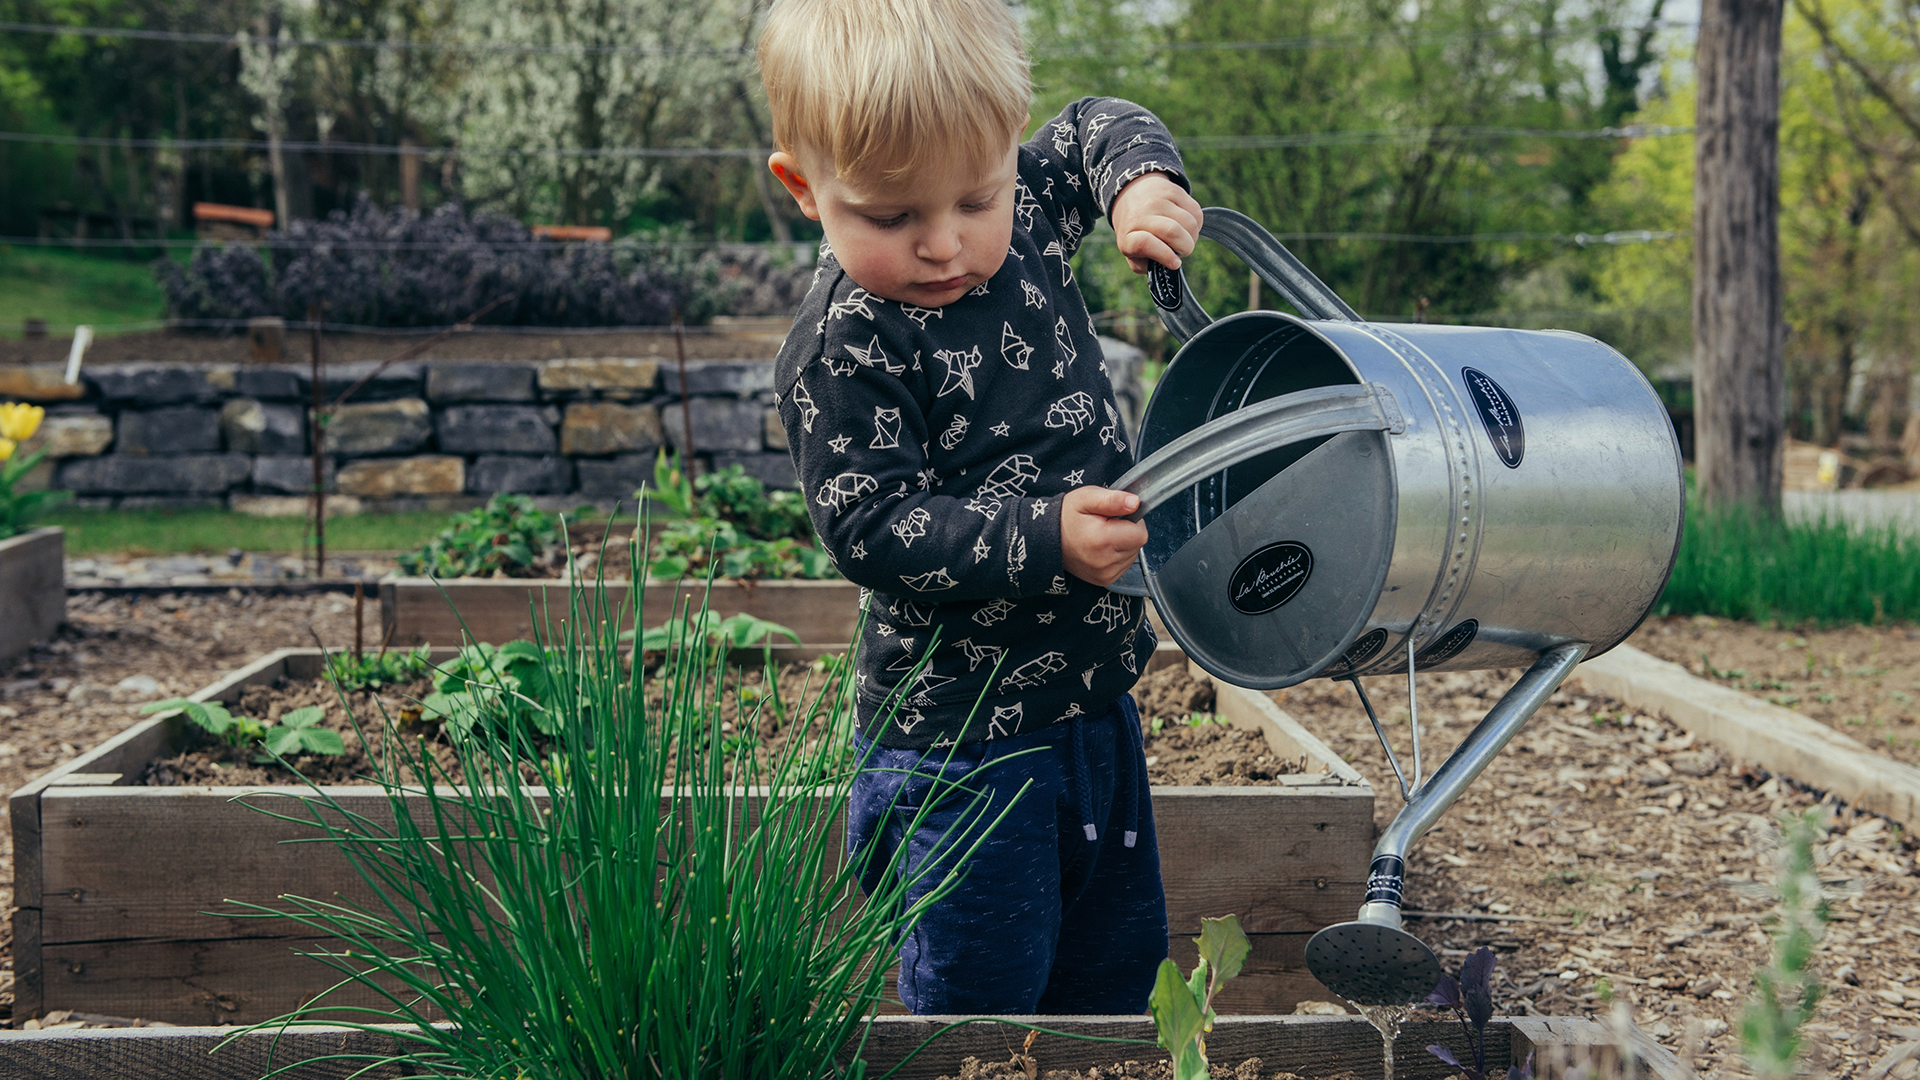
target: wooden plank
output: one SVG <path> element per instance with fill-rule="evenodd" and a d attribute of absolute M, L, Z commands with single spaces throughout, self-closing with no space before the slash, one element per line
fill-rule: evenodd
<path fill-rule="evenodd" d="M 17 1080 L 255 1080 L 267 1071 L 270 1051 L 276 1064 L 304 1061 L 330 1054 L 391 1054 L 400 1042 L 388 1029 L 301 1028 L 243 1033 L 220 1027 L 174 1027 L 8 1033 L 0 1042 L 0 1074 Z M 1233 1066 L 1251 1056 L 1309 1077 L 1366 1071 L 1382 1050 L 1378 1033 L 1358 1017 L 1286 1016 L 1220 1017 L 1207 1041 L 1212 1061 Z M 1037 1035 L 1032 1050 L 1041 1069 L 1083 1069 L 1118 1060 L 1160 1061 L 1166 1056 L 1152 1044 L 1153 1026 L 1147 1017 L 1018 1017 L 1022 1021 L 1066 1033 L 1138 1040 L 1136 1045 L 1096 1043 L 1054 1035 Z M 918 1080 L 956 1073 L 965 1056 L 1004 1061 L 1020 1048 L 1027 1031 L 985 1019 L 955 1028 L 893 1075 L 901 1080 Z M 1553 1046 L 1538 1038 L 1560 1038 L 1588 1046 L 1601 1037 L 1602 1024 L 1586 1019 L 1551 1020 L 1496 1018 L 1487 1029 L 1488 1066 L 1497 1074 L 1530 1050 Z M 903 1061 L 937 1031 L 962 1017 L 882 1017 L 875 1019 L 857 1050 L 875 1076 Z M 1411 1021 L 1396 1041 L 1397 1075 L 1407 1080 L 1443 1080 L 1453 1073 L 1422 1049 L 1433 1042 L 1460 1049 L 1458 1024 L 1440 1021 Z M 345 1080 L 355 1063 L 315 1063 L 285 1074 L 288 1080 Z M 1691 1072 L 1661 1073 L 1660 1080 L 1691 1080 Z M 857 1047 L 850 1044 L 844 1060 L 851 1060 Z M 394 1077 L 395 1072 L 376 1072 L 369 1077 Z M 213 1053 L 228 1038 L 233 1044 Z"/>
<path fill-rule="evenodd" d="M 1911 829 L 1920 828 L 1920 768 L 1877 755 L 1848 736 L 1795 711 L 1768 703 L 1693 675 L 1680 666 L 1622 644 L 1606 654 L 1579 665 L 1572 676 L 1589 688 L 1639 709 L 1662 714 L 1688 732 L 1727 751 L 1736 758 L 1818 789 L 1832 792 L 1856 808 L 1888 817 Z"/>
<path fill-rule="evenodd" d="M 556 628 L 568 613 L 570 584 L 565 581 L 540 581 L 521 579 L 462 579 L 437 583 L 421 578 L 391 578 L 381 583 L 382 631 L 397 648 L 422 644 L 453 645 L 463 640 L 463 631 L 479 640 L 495 642 L 532 638 L 535 626 Z M 650 584 L 644 589 L 639 621 L 643 627 L 666 621 L 677 604 L 701 605 L 723 617 L 743 612 L 792 628 L 806 644 L 851 641 L 857 621 L 859 587 L 845 580 L 825 581 L 767 581 L 751 583 L 716 581 L 710 594 L 704 583 Z M 607 602 L 625 605 L 630 588 L 626 582 L 606 582 Z"/>
<path fill-rule="evenodd" d="M 294 932 L 278 920 L 235 920 L 202 913 L 230 900 L 267 904 L 282 894 L 365 897 L 358 875 L 329 843 L 286 843 L 316 836 L 313 826 L 278 820 L 249 807 L 248 802 L 292 814 L 306 788 L 168 787 L 51 788 L 41 795 L 42 940 L 50 943 L 272 937 Z M 1371 841 L 1370 802 L 1350 788 L 1155 788 L 1154 809 L 1173 931 L 1197 934 L 1199 917 L 1236 913 L 1249 933 L 1303 933 L 1351 916 L 1359 903 Z M 390 821 L 388 798 L 376 787 L 338 787 L 325 789 L 348 811 Z M 424 821 L 424 798 L 416 798 L 414 811 Z"/>
<path fill-rule="evenodd" d="M 1675 1055 L 1629 1022 L 1617 1028 L 1607 1021 L 1552 1017 L 1512 1018 L 1512 1057 L 1517 1062 L 1533 1054 L 1535 1080 L 1579 1080 L 1591 1077 L 1616 1077 L 1628 1075 L 1623 1059 L 1629 1054 L 1656 1080 L 1694 1080 L 1695 1072 Z"/>
<path fill-rule="evenodd" d="M 316 952 L 340 948 L 337 940 L 309 937 L 236 937 L 193 941 L 135 941 L 56 944 L 43 949 L 45 1010 L 81 1008 L 106 1015 L 155 1019 L 174 1024 L 243 1025 L 269 1021 L 307 1003 L 342 977 L 331 968 L 296 951 Z M 342 1007 L 391 1007 L 389 1003 L 371 989 L 354 986 L 337 991 L 328 999 Z M 344 1012 L 331 1019 L 352 1020 L 356 1016 Z"/>
<path fill-rule="evenodd" d="M 1220 1014 L 1253 1015 L 1290 1014 L 1301 1001 L 1341 1001 L 1338 996 L 1318 982 L 1306 968 L 1304 954 L 1311 932 L 1276 934 L 1248 934 L 1252 951 L 1240 975 L 1224 986 L 1214 1001 Z M 1169 937 L 1169 955 L 1184 972 L 1191 972 L 1197 961 L 1196 935 L 1175 933 Z"/>
<path fill-rule="evenodd" d="M 42 528 L 0 541 L 0 608 L 7 616 L 0 620 L 0 662 L 19 655 L 35 643 L 48 638 L 66 617 L 66 595 L 64 579 L 64 531 L 58 528 Z"/>

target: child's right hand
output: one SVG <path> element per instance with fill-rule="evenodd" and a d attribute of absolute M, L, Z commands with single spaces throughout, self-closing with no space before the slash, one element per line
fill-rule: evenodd
<path fill-rule="evenodd" d="M 1068 491 L 1062 502 L 1061 545 L 1064 568 L 1076 577 L 1103 587 L 1110 585 L 1123 575 L 1149 536 L 1143 523 L 1126 519 L 1140 507 L 1139 497 L 1129 492 L 1090 485 Z"/>

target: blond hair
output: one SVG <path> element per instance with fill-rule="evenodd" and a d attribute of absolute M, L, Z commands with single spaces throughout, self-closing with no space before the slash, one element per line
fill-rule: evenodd
<path fill-rule="evenodd" d="M 924 171 L 938 162 L 957 160 L 983 169 L 1000 160 L 1027 123 L 1032 94 L 1030 75 L 1018 27 L 1002 0 L 775 0 L 761 37 L 758 55 L 772 115 L 774 138 L 780 149 L 798 155 L 800 146 L 831 156 L 837 176 L 857 182 L 893 182 Z"/>

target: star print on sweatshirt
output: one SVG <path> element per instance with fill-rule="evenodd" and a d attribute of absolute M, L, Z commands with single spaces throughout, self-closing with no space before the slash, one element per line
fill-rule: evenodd
<path fill-rule="evenodd" d="M 850 279 L 824 246 L 819 270 L 776 362 L 776 391 L 794 462 L 820 541 L 844 576 L 865 587 L 856 700 L 862 732 L 886 746 L 923 749 L 1020 733 L 1103 708 L 1134 684 L 1155 644 L 1140 600 L 1067 575 L 1060 550 L 1060 509 L 1064 493 L 1084 483 L 1111 483 L 1131 464 L 1131 452 L 1089 313 L 1074 281 L 1071 260 L 1092 225 L 1129 181 L 1153 171 L 1186 183 L 1171 136 L 1147 110 L 1114 98 L 1086 98 L 1069 106 L 1019 148 L 1011 251 L 993 278 L 943 308 L 923 308 L 875 297 Z"/>

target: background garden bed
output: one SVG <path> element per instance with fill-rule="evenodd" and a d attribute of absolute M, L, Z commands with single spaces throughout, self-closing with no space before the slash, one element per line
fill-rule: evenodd
<path fill-rule="evenodd" d="M 17 1020 L 55 1008 L 179 1023 L 253 1023 L 295 1007 L 334 981 L 330 970 L 289 950 L 321 943 L 283 920 L 238 920 L 205 913 L 227 899 L 268 903 L 281 894 L 361 896 L 358 879 L 331 846 L 279 842 L 313 835 L 313 829 L 275 820 L 233 800 L 251 789 L 269 799 L 300 795 L 301 787 L 134 787 L 146 764 L 180 744 L 181 720 L 156 716 L 14 792 L 11 804 L 16 884 L 14 924 Z M 1310 760 L 1307 773 L 1274 777 L 1267 787 L 1156 787 L 1155 808 L 1176 958 L 1189 966 L 1200 917 L 1236 912 L 1255 946 L 1246 971 L 1218 1001 L 1224 1010 L 1284 1013 L 1298 1001 L 1330 996 L 1303 968 L 1304 941 L 1318 927 L 1350 917 L 1359 902 L 1372 841 L 1373 790 L 1354 772 L 1258 694 L 1223 691 L 1216 708 L 1227 721 L 1260 731 L 1277 757 Z M 246 686 L 320 675 L 318 649 L 276 651 L 195 696 L 232 703 Z M 386 795 L 375 787 L 328 788 L 344 807 L 374 815 L 387 813 Z M 1170 648 L 1162 662 L 1184 661 Z"/>
<path fill-rule="evenodd" d="M 64 533 L 59 528 L 42 528 L 0 541 L 0 614 L 0 661 L 8 660 L 50 636 L 65 618 L 66 600 L 64 577 Z"/>

